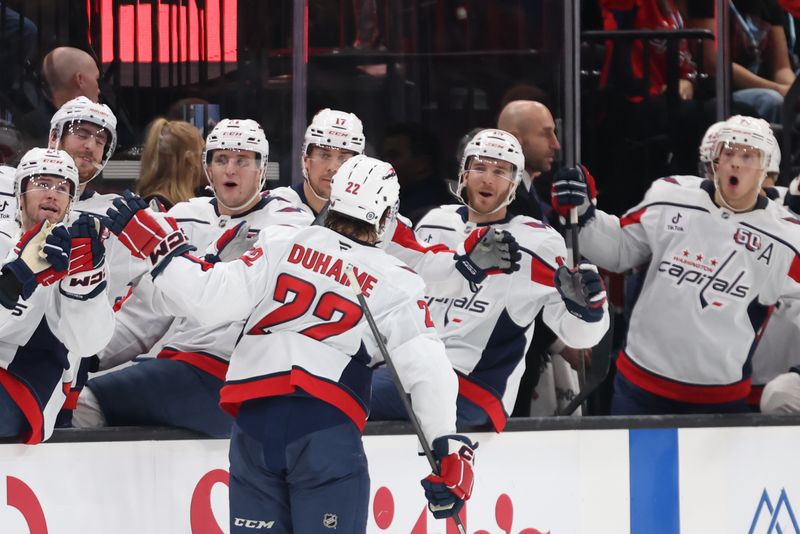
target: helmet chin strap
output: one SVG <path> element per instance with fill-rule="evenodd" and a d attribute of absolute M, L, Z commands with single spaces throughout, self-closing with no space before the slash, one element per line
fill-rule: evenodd
<path fill-rule="evenodd" d="M 237 206 L 230 206 L 224 203 L 221 198 L 217 193 L 212 182 L 207 168 L 204 166 L 205 173 L 209 183 L 209 186 L 215 197 L 219 205 L 230 211 L 235 212 L 239 211 L 250 205 L 254 200 L 260 197 L 264 185 L 264 181 L 260 180 L 260 184 L 253 195 L 246 201 Z"/>
<path fill-rule="evenodd" d="M 512 182 L 512 188 L 509 192 L 505 201 L 503 202 L 490 212 L 481 212 L 472 207 L 468 201 L 464 199 L 464 195 L 462 194 L 463 188 L 463 178 L 466 171 L 461 176 L 461 180 L 459 184 L 458 190 L 454 192 L 450 188 L 450 192 L 465 206 L 472 212 L 481 216 L 487 216 L 492 215 L 507 207 L 513 200 L 516 194 L 516 185 Z"/>
<path fill-rule="evenodd" d="M 306 175 L 306 183 L 308 184 L 311 191 L 314 196 L 315 197 L 319 200 L 325 202 L 329 201 L 331 199 L 328 197 L 323 197 L 316 191 L 309 178 Z"/>
<path fill-rule="evenodd" d="M 753 206 L 746 208 L 737 209 L 730 205 L 725 198 L 722 188 L 721 188 L 716 166 L 712 165 L 714 176 L 713 180 L 716 190 L 719 194 L 719 199 L 725 208 L 735 213 L 743 213 L 751 210 Z M 759 181 L 758 189 L 759 191 L 766 177 L 766 173 L 765 171 Z M 757 193 L 753 205 L 757 202 L 758 192 Z"/>

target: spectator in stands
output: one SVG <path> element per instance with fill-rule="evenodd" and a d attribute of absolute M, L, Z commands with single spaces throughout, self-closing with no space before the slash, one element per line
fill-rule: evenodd
<path fill-rule="evenodd" d="M 38 30 L 35 24 L 19 12 L 9 7 L 6 2 L 0 2 L 0 53 L 0 65 L 4 74 L 3 78 L 0 82 L 0 86 L 7 88 L 17 88 L 22 76 L 22 66 L 33 57 L 35 49 Z"/>
<path fill-rule="evenodd" d="M 783 13 L 774 0 L 733 0 L 730 6 L 733 101 L 741 113 L 750 113 L 763 118 L 772 123 L 780 122 L 780 115 L 783 99 L 796 77 L 791 67 L 787 42 L 783 27 Z M 710 0 L 687 2 L 687 26 L 715 30 L 714 13 L 714 3 Z M 713 42 L 707 39 L 704 43 L 705 71 L 711 75 L 715 73 L 716 59 Z"/>
<path fill-rule="evenodd" d="M 93 102 L 100 102 L 100 71 L 94 59 L 89 54 L 82 50 L 70 47 L 58 47 L 49 52 L 44 58 L 42 66 L 42 73 L 46 81 L 48 95 L 53 105 L 57 109 L 67 102 L 79 96 L 85 96 Z"/>
<path fill-rule="evenodd" d="M 199 195 L 202 188 L 208 183 L 201 164 L 201 158 L 204 142 L 197 128 L 187 122 L 181 121 L 169 121 L 164 118 L 157 118 L 149 125 L 142 153 L 140 175 L 136 188 L 136 193 L 147 201 L 156 200 L 162 204 L 165 209 L 169 209 L 174 205 Z"/>
<path fill-rule="evenodd" d="M 600 82 L 604 87 L 612 76 L 616 87 L 628 93 L 632 98 L 641 100 L 641 95 L 647 91 L 652 97 L 665 93 L 667 86 L 667 64 L 666 43 L 662 40 L 650 40 L 648 49 L 649 65 L 644 66 L 644 47 L 643 40 L 637 40 L 606 43 L 606 55 Z M 672 0 L 600 0 L 604 29 L 609 31 L 638 29 L 671 30 L 683 28 L 683 20 Z M 679 95 L 682 100 L 691 100 L 694 95 L 694 81 L 696 77 L 696 68 L 685 40 L 681 40 L 679 47 Z M 644 80 L 646 71 L 649 73 L 649 88 L 639 87 Z"/>
<path fill-rule="evenodd" d="M 439 140 L 429 130 L 419 124 L 406 123 L 393 125 L 388 128 L 383 141 L 381 157 L 392 165 L 397 173 L 400 186 L 400 212 L 415 223 L 431 209 L 452 202 L 452 196 L 445 181 L 441 177 L 439 168 L 440 158 Z"/>

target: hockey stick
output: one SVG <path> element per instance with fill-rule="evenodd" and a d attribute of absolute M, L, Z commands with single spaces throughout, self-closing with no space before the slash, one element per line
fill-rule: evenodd
<path fill-rule="evenodd" d="M 580 262 L 579 237 L 578 212 L 577 207 L 570 208 L 570 219 L 568 251 L 572 260 L 572 266 L 577 268 Z M 578 378 L 580 393 L 586 389 L 586 373 L 585 354 L 583 350 L 579 350 L 578 373 Z M 586 411 L 585 406 L 583 412 Z M 570 413 L 575 410 L 573 409 Z"/>
<path fill-rule="evenodd" d="M 593 353 L 588 375 L 578 394 L 569 403 L 564 409 L 558 411 L 557 415 L 565 416 L 570 415 L 581 405 L 585 402 L 588 398 L 604 380 L 609 371 L 610 365 L 610 350 L 606 350 L 605 346 L 597 354 Z M 597 346 L 603 346 L 602 342 Z"/>
<path fill-rule="evenodd" d="M 378 329 L 361 289 L 351 265 L 348 265 L 345 270 L 351 288 L 355 293 L 362 310 L 380 350 L 410 421 L 434 474 L 439 475 L 439 469 L 432 451 L 414 411 L 409 397 L 404 390 L 397 371 L 385 345 L 385 339 Z M 458 514 L 455 514 L 452 518 L 455 522 L 460 534 L 467 534 Z"/>

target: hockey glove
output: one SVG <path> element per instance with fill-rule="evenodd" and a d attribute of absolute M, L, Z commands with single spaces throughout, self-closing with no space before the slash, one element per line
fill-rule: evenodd
<path fill-rule="evenodd" d="M 439 467 L 439 474 L 431 474 L 421 481 L 428 503 L 428 507 L 436 519 L 452 517 L 458 514 L 464 503 L 471 495 L 474 482 L 473 468 L 474 464 L 474 451 L 477 447 L 477 443 L 472 443 L 465 435 L 444 435 L 433 441 L 433 453 Z"/>
<path fill-rule="evenodd" d="M 100 294 L 106 286 L 106 274 L 104 264 L 105 248 L 101 238 L 101 233 L 102 228 L 96 218 L 84 213 L 70 226 L 71 243 L 70 262 L 67 276 L 61 281 L 60 288 L 61 293 L 68 297 L 80 300 L 86 300 Z"/>
<path fill-rule="evenodd" d="M 555 286 L 562 298 L 567 309 L 570 313 L 586 322 L 597 322 L 602 319 L 604 312 L 603 306 L 606 301 L 606 294 L 605 285 L 595 266 L 588 263 L 583 263 L 577 268 L 569 269 L 564 266 L 559 267 L 555 274 Z"/>
<path fill-rule="evenodd" d="M 789 186 L 784 199 L 784 205 L 796 215 L 800 216 L 800 191 L 798 186 L 800 185 L 800 177 L 797 177 L 792 180 Z"/>
<path fill-rule="evenodd" d="M 576 206 L 579 218 L 579 224 L 582 226 L 594 216 L 594 206 L 593 202 L 597 195 L 594 178 L 584 165 L 572 168 L 563 168 L 556 172 L 553 181 L 551 192 L 551 204 L 558 214 L 568 220 L 570 209 Z"/>
<path fill-rule="evenodd" d="M 130 250 L 134 257 L 147 260 L 151 267 L 151 276 L 156 277 L 166 266 L 173 257 L 196 249 L 188 243 L 188 240 L 173 218 L 149 210 L 143 199 L 126 190 L 122 199 L 115 199 L 113 203 L 114 207 L 107 210 L 108 217 L 103 219 L 104 225 L 119 238 L 120 243 Z"/>
<path fill-rule="evenodd" d="M 18 257 L 4 266 L 3 271 L 7 273 L 11 272 L 21 285 L 20 294 L 23 299 L 28 299 L 39 284 L 45 286 L 55 283 L 66 275 L 69 263 L 70 245 L 69 233 L 63 224 L 53 225 L 47 221 L 43 221 L 22 235 L 15 248 Z"/>
<path fill-rule="evenodd" d="M 227 230 L 215 241 L 207 248 L 204 260 L 209 263 L 228 262 L 239 258 L 252 247 L 256 240 L 258 235 L 249 236 L 250 226 L 244 221 Z"/>
<path fill-rule="evenodd" d="M 516 239 L 507 231 L 497 231 L 492 227 L 480 227 L 473 231 L 463 243 L 459 245 L 454 258 L 456 262 L 456 269 L 472 284 L 479 284 L 489 275 L 504 273 L 509 274 L 518 270 L 521 257 Z"/>

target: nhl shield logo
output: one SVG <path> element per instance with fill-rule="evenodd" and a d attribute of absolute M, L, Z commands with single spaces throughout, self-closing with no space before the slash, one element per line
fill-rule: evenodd
<path fill-rule="evenodd" d="M 338 518 L 337 514 L 329 513 L 325 513 L 322 522 L 324 527 L 331 529 L 336 529 L 338 524 Z"/>

